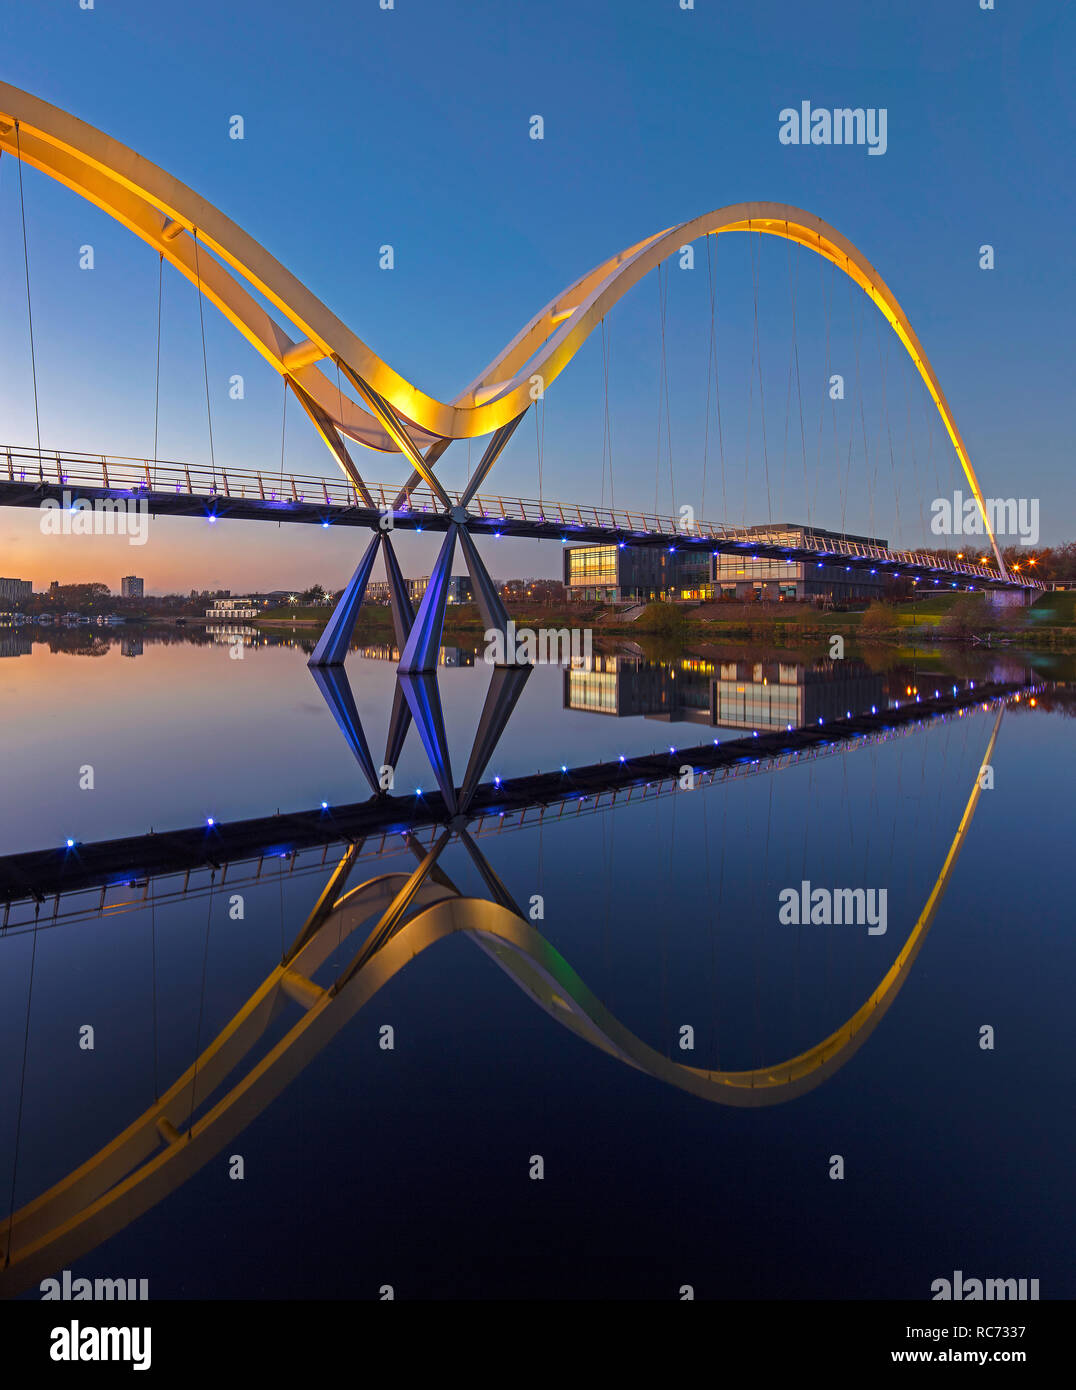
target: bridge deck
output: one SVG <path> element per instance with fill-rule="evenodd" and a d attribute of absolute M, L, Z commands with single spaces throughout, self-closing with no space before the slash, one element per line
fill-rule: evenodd
<path fill-rule="evenodd" d="M 347 480 L 138 459 L 0 448 L 0 505 L 37 508 L 47 498 L 67 507 L 78 500 L 144 504 L 148 514 L 215 520 L 257 520 L 327 526 L 376 527 L 391 513 L 393 529 L 444 532 L 452 520 L 430 489 L 366 484 L 370 507 Z M 993 566 L 941 559 L 924 552 L 894 550 L 845 539 L 807 537 L 802 545 L 793 546 L 763 539 L 744 528 L 698 521 L 687 531 L 673 518 L 637 509 L 599 507 L 481 494 L 470 502 L 468 528 L 473 534 L 698 551 L 807 563 L 837 565 L 959 589 L 1047 589 L 1043 582 L 1024 577 L 1000 576 Z M 459 493 L 447 492 L 452 504 L 459 504 Z"/>

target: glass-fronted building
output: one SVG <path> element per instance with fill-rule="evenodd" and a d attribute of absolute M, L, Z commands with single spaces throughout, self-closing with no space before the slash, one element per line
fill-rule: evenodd
<path fill-rule="evenodd" d="M 568 600 L 595 602 L 648 602 L 674 598 L 704 598 L 710 596 L 709 553 L 697 551 L 688 555 L 665 546 L 643 547 L 613 545 L 569 546 L 564 553 L 564 583 Z"/>
<path fill-rule="evenodd" d="M 836 601 L 878 598 L 884 592 L 885 576 L 862 568 L 848 567 L 833 557 L 812 561 L 723 553 L 713 554 L 709 549 L 609 544 L 567 547 L 564 553 L 564 582 L 568 600 L 604 603 L 631 603 L 670 600 L 709 602 L 724 596 L 746 601 L 757 598 L 773 601 L 827 598 Z M 845 541 L 886 548 L 885 539 L 838 533 L 792 523 L 775 523 L 747 529 L 762 545 L 798 548 L 813 542 Z"/>
<path fill-rule="evenodd" d="M 827 598 L 837 601 L 880 598 L 884 590 L 885 575 L 872 575 L 867 569 L 848 567 L 837 559 L 809 561 L 720 553 L 710 556 L 710 578 L 715 597 L 725 596 L 743 600 L 762 598 L 776 601 Z M 839 533 L 792 523 L 775 523 L 770 525 L 748 528 L 761 544 L 798 548 L 814 541 L 846 541 L 887 549 L 887 541 L 879 538 Z"/>

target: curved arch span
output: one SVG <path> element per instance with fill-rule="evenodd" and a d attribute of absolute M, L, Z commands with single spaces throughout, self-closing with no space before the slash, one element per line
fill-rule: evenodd
<path fill-rule="evenodd" d="M 333 427 L 367 447 L 395 453 L 401 446 L 376 410 L 369 412 L 341 393 L 335 375 L 327 376 L 317 363 L 337 363 L 357 390 L 370 389 L 412 427 L 409 433 L 416 447 L 437 447 L 440 441 L 486 436 L 518 419 L 530 406 L 532 377 L 551 385 L 619 298 L 682 245 L 704 236 L 738 231 L 774 235 L 811 250 L 836 266 L 864 291 L 891 325 L 931 395 L 983 517 L 1002 575 L 1005 571 L 975 471 L 936 374 L 898 300 L 872 264 L 848 239 L 814 214 L 781 203 L 745 202 L 724 207 L 656 233 L 599 264 L 547 303 L 455 401 L 442 402 L 419 389 L 394 370 L 248 234 L 191 189 L 127 147 L 66 112 L 22 90 L 0 82 L 0 149 L 44 172 L 97 205 L 146 242 L 190 280 Z M 227 266 L 289 319 L 295 339 L 285 332 Z M 198 255 L 199 245 L 215 254 Z"/>

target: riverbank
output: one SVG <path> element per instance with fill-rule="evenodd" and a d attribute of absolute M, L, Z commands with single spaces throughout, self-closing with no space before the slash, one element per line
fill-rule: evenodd
<path fill-rule="evenodd" d="M 934 644 L 997 648 L 1020 647 L 1058 651 L 1076 651 L 1076 593 L 1044 594 L 1033 607 L 994 610 L 983 595 L 938 595 L 918 602 L 896 605 L 874 603 L 859 611 L 822 610 L 806 604 L 717 603 L 698 605 L 655 603 L 629 610 L 594 604 L 542 605 L 507 603 L 508 614 L 520 628 L 591 628 L 596 636 L 669 639 L 679 644 L 703 640 L 762 641 L 778 646 L 815 645 L 839 636 L 846 642 L 898 646 Z M 324 606 L 272 610 L 252 621 L 259 628 L 304 630 L 317 635 L 332 611 Z M 466 637 L 481 643 L 484 625 L 473 603 L 446 607 L 444 637 Z M 391 612 L 387 605 L 362 607 L 354 629 L 357 640 L 393 640 Z"/>

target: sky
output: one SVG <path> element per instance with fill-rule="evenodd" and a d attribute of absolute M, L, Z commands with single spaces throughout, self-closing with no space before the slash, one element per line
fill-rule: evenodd
<path fill-rule="evenodd" d="M 860 247 L 895 291 L 937 372 L 987 496 L 1040 499 L 1042 544 L 1076 537 L 1071 470 L 1073 106 L 1068 97 L 1076 14 L 1061 1 L 904 0 L 893 6 L 775 0 L 551 0 L 538 7 L 497 0 L 324 0 L 301 7 L 272 0 L 191 0 L 177 8 L 135 0 L 62 1 L 6 8 L 2 77 L 109 133 L 195 189 L 263 244 L 397 371 L 440 399 L 452 399 L 552 295 L 612 253 L 662 228 L 744 199 L 786 202 L 818 214 Z M 896 340 L 859 293 L 809 253 L 740 234 L 697 244 L 695 265 L 647 277 L 608 315 L 606 353 L 593 337 L 520 428 L 484 491 L 565 501 L 692 509 L 711 521 L 810 520 L 907 544 L 929 543 L 930 501 L 961 485 L 952 450 Z M 156 254 L 75 194 L 29 169 L 23 181 L 41 439 L 44 447 L 143 457 L 157 444 L 159 458 L 209 462 L 206 379 L 214 458 L 228 465 L 334 476 L 336 465 L 274 371 L 206 304 L 204 366 L 196 290 L 165 266 L 158 375 Z M 149 592 L 342 586 L 366 541 L 362 531 L 157 519 L 143 548 L 119 538 L 42 536 L 37 511 L 0 511 L 0 573 L 48 584 L 144 575 Z M 34 444 L 36 434 L 17 167 L 0 159 L 0 444 Z M 886 110 L 887 149 L 782 144 L 779 113 L 801 104 Z M 498 577 L 559 574 L 559 545 L 507 541 L 483 550 Z M 406 574 L 428 573 L 436 542 L 401 534 L 397 549 Z M 406 476 L 398 458 L 355 449 L 364 477 L 388 483 Z M 437 469 L 454 486 L 467 476 L 468 445 L 454 443 Z M 839 407 L 825 389 L 835 371 L 849 384 Z M 994 269 L 980 269 L 980 246 L 994 247 Z M 244 139 L 228 138 L 232 116 L 243 116 Z M 244 377 L 243 400 L 228 396 L 234 374 Z M 395 252 L 391 271 L 378 265 L 383 244 Z M 530 139 L 533 115 L 544 119 L 544 139 Z"/>

